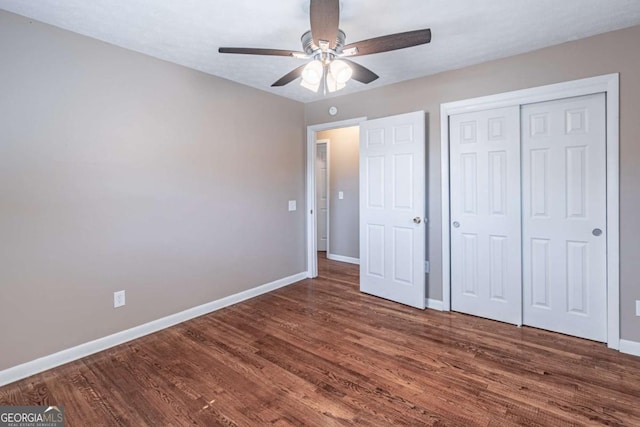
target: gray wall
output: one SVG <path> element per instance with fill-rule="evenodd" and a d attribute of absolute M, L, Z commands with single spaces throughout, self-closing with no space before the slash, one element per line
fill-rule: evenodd
<path fill-rule="evenodd" d="M 439 109 L 441 103 L 616 72 L 620 73 L 620 82 L 621 218 L 621 332 L 624 339 L 640 341 L 640 317 L 635 316 L 635 301 L 640 299 L 637 261 L 640 257 L 640 223 L 637 219 L 637 213 L 640 209 L 640 122 L 640 50 L 637 45 L 640 40 L 640 26 L 572 42 L 534 52 L 346 96 L 328 99 L 306 105 L 306 123 L 310 125 L 363 116 L 374 118 L 424 109 L 428 116 L 428 212 L 429 216 L 428 241 L 428 258 L 432 262 L 428 293 L 430 298 L 442 299 L 441 218 L 440 118 Z M 327 114 L 329 105 L 336 105 L 340 113 L 336 118 Z"/>
<path fill-rule="evenodd" d="M 329 161 L 330 167 L 330 208 L 329 213 L 330 217 L 329 254 L 355 258 L 359 258 L 359 126 L 352 127 L 342 128 L 318 132 L 316 139 L 330 139 L 330 157 Z M 340 200 L 337 195 L 340 190 L 344 193 L 344 199 Z"/>
<path fill-rule="evenodd" d="M 288 213 L 287 200 L 294 199 L 304 205 L 304 105 L 246 87 L 0 11 L 0 370 L 306 270 L 305 264 L 304 209 Z M 127 290 L 127 306 L 116 310 L 112 308 L 113 292 L 123 289 Z"/>

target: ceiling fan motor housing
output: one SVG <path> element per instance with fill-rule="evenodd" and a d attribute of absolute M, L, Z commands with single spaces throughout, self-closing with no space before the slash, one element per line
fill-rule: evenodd
<path fill-rule="evenodd" d="M 313 56 L 321 51 L 320 47 L 314 44 L 312 35 L 311 31 L 307 31 L 302 35 L 301 40 L 303 49 L 306 54 L 310 56 Z M 338 30 L 335 49 L 333 49 L 333 52 L 328 52 L 335 55 L 341 53 L 346 39 L 346 35 L 342 30 Z"/>

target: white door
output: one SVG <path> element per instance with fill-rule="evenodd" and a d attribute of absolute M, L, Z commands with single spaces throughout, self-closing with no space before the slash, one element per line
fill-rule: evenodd
<path fill-rule="evenodd" d="M 425 252 L 426 230 L 424 223 L 425 211 L 425 120 L 424 111 L 367 121 L 361 124 L 360 137 L 360 291 L 419 308 L 425 309 Z"/>
<path fill-rule="evenodd" d="M 603 342 L 607 340 L 606 297 L 606 161 L 605 94 L 592 95 L 523 106 L 522 112 L 523 174 L 523 243 L 524 324 Z"/>
<path fill-rule="evenodd" d="M 316 143 L 316 146 L 316 184 L 317 234 L 317 251 L 328 251 L 328 160 L 328 142 Z"/>
<path fill-rule="evenodd" d="M 521 276 L 520 150 L 520 106 L 503 108 L 450 116 L 450 136 L 451 300 L 453 310 L 488 318 L 520 325 L 522 320 L 521 309 L 522 293 Z"/>

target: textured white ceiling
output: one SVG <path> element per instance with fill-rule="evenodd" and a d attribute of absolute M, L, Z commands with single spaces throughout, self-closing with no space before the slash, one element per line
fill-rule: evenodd
<path fill-rule="evenodd" d="M 218 54 L 219 46 L 272 48 L 301 50 L 300 35 L 309 29 L 308 0 L 0 0 L 0 8 L 126 48 L 300 101 L 307 102 L 322 98 L 322 94 L 315 94 L 299 86 L 297 80 L 282 88 L 270 88 L 272 82 L 302 63 L 296 58 Z M 433 36 L 430 44 L 396 51 L 353 59 L 376 72 L 381 77 L 367 86 L 353 80 L 337 96 L 529 51 L 613 30 L 640 24 L 640 0 L 342 0 L 340 27 L 347 33 L 347 43 L 393 33 L 431 27 Z"/>

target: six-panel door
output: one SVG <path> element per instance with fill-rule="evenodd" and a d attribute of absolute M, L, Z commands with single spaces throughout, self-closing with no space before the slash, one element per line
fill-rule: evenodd
<path fill-rule="evenodd" d="M 521 287 L 520 176 L 520 145 L 519 106 L 455 115 L 450 118 L 450 181 L 451 213 L 451 301 L 453 310 L 515 324 L 521 324 Z"/>
<path fill-rule="evenodd" d="M 423 309 L 425 305 L 425 274 L 424 270 L 426 237 L 424 223 L 425 209 L 425 141 L 424 112 L 417 112 L 363 122 L 360 131 L 360 290 L 364 292 Z"/>
<path fill-rule="evenodd" d="M 525 181 L 523 188 L 523 250 L 524 324 L 603 342 L 607 340 L 606 301 L 606 159 L 605 94 L 597 94 L 523 106 L 522 117 L 523 176 Z"/>
<path fill-rule="evenodd" d="M 316 199 L 317 221 L 316 227 L 317 231 L 317 251 L 329 251 L 328 244 L 328 210 L 329 206 L 328 197 L 328 167 L 329 163 L 328 154 L 328 142 L 316 143 L 316 176 L 315 180 L 316 184 Z"/>

